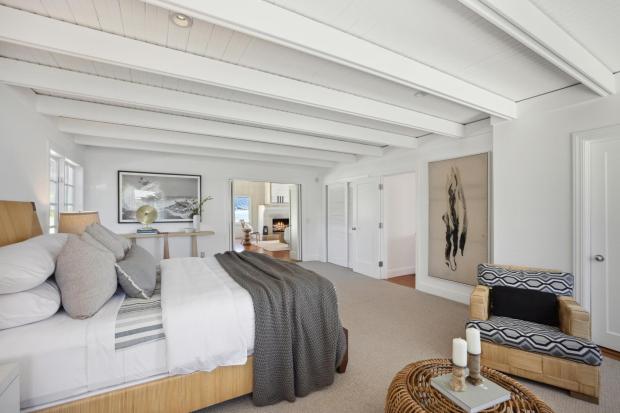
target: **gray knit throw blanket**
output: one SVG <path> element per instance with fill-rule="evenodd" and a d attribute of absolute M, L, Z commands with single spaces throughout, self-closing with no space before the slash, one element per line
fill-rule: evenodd
<path fill-rule="evenodd" d="M 302 397 L 318 389 L 331 385 L 334 380 L 335 371 L 346 351 L 346 341 L 339 317 L 335 289 L 330 281 L 309 270 L 292 263 L 273 259 L 265 255 L 249 252 L 216 254 L 216 259 L 233 279 L 250 293 L 252 298 L 255 312 L 254 375 L 253 401 L 256 406 L 270 405 L 283 400 L 294 401 L 297 396 Z"/>

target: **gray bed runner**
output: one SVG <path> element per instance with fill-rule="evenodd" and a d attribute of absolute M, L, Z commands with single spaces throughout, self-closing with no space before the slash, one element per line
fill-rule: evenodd
<path fill-rule="evenodd" d="M 336 368 L 340 363 L 346 351 L 346 341 L 339 317 L 335 290 L 331 282 L 315 273 L 292 263 L 276 260 L 265 255 L 247 252 L 240 253 L 228 252 L 216 255 L 216 259 L 233 279 L 250 293 L 252 297 L 255 313 L 254 375 L 253 402 L 259 406 L 269 405 L 283 400 L 294 401 L 296 396 L 302 397 L 314 391 L 333 383 Z"/>
<path fill-rule="evenodd" d="M 144 343 L 165 339 L 162 321 L 161 296 L 161 287 L 160 278 L 158 274 L 155 289 L 152 296 L 147 299 L 126 297 L 121 306 L 118 312 L 115 330 L 115 350 L 123 350 Z"/>

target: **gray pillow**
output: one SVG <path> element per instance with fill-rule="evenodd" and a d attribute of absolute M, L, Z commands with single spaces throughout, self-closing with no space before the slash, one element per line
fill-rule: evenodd
<path fill-rule="evenodd" d="M 156 260 L 149 252 L 140 246 L 133 245 L 124 259 L 116 264 L 116 268 L 118 276 L 118 281 L 122 288 L 128 296 L 135 298 L 150 298 L 155 287 L 156 281 Z"/>
<path fill-rule="evenodd" d="M 131 241 L 127 238 L 121 235 L 115 233 L 110 230 L 104 226 L 101 226 L 101 228 L 111 235 L 113 237 L 116 239 L 122 244 L 125 254 L 128 252 L 132 245 Z"/>
<path fill-rule="evenodd" d="M 83 241 L 107 254 L 109 257 L 111 261 L 116 262 L 116 259 L 113 253 L 102 244 L 86 232 L 85 232 L 80 235 L 80 239 Z"/>
<path fill-rule="evenodd" d="M 109 250 L 114 254 L 116 261 L 118 261 L 124 258 L 125 254 L 124 246 L 122 242 L 118 240 L 115 234 L 105 228 L 101 224 L 93 223 L 88 226 L 85 231 L 87 233 Z"/>
<path fill-rule="evenodd" d="M 83 319 L 91 317 L 110 299 L 117 289 L 117 279 L 115 269 L 115 263 L 110 253 L 102 250 L 72 235 L 69 239 L 60 253 L 57 260 L 55 276 L 57 285 L 60 289 L 62 304 L 66 312 L 73 318 Z"/>

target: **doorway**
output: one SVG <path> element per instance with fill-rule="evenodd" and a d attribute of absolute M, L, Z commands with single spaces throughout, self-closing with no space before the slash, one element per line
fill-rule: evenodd
<path fill-rule="evenodd" d="M 617 178 L 620 174 L 620 125 L 582 133 L 575 135 L 575 252 L 575 267 L 578 283 L 577 297 L 583 306 L 590 309 L 592 324 L 592 340 L 601 346 L 620 352 L 620 302 L 617 298 L 620 290 L 620 216 L 615 212 L 620 210 L 620 182 Z"/>
<path fill-rule="evenodd" d="M 416 176 L 414 172 L 392 175 L 360 178 L 347 182 L 337 182 L 328 184 L 326 188 L 327 206 L 326 222 L 327 262 L 351 268 L 356 272 L 376 278 L 383 279 L 392 278 L 392 281 L 410 286 L 414 285 L 416 249 L 415 241 L 416 235 Z"/>
<path fill-rule="evenodd" d="M 233 251 L 252 251 L 268 255 L 280 259 L 294 261 L 301 261 L 302 257 L 301 248 L 301 189 L 299 184 L 278 183 L 266 181 L 231 180 L 231 243 Z"/>

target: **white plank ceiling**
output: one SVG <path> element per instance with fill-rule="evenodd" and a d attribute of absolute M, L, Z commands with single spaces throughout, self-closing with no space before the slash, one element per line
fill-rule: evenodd
<path fill-rule="evenodd" d="M 386 49 L 515 102 L 575 84 L 575 79 L 476 13 L 455 0 L 262 0 L 268 3 L 329 26 Z M 0 0 L 1 5 L 81 26 L 277 76 L 363 98 L 453 122 L 459 126 L 490 117 L 487 113 L 469 106 L 419 91 L 413 88 L 291 48 L 197 19 L 186 30 L 171 23 L 170 11 L 139 0 Z M 387 121 L 379 117 L 365 116 L 270 96 L 161 75 L 155 69 L 148 71 L 76 57 L 50 50 L 44 50 L 0 40 L 0 56 L 9 59 L 179 92 L 185 95 L 197 95 L 271 110 L 344 125 L 342 133 L 330 136 L 321 129 L 315 134 L 311 128 L 302 133 L 312 136 L 366 145 L 373 148 L 389 146 L 385 143 L 428 135 L 428 130 Z M 620 0 L 585 2 L 578 0 L 531 0 L 537 7 L 613 72 L 620 70 Z M 94 96 L 87 98 L 58 90 L 52 92 L 32 85 L 36 93 L 100 103 L 120 105 L 107 98 Z M 215 120 L 219 119 L 192 113 L 185 113 L 182 109 L 149 107 L 151 111 Z M 123 104 L 124 107 L 144 109 L 141 105 Z M 373 132 L 384 137 L 373 142 Z M 356 138 L 356 130 L 363 132 L 364 138 Z M 273 130 L 283 130 L 274 123 Z"/>

